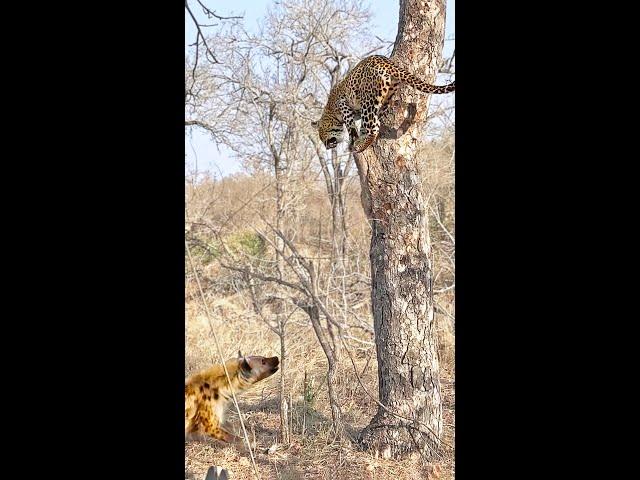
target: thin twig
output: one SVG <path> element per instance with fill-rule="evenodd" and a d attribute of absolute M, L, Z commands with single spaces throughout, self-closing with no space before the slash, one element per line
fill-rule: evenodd
<path fill-rule="evenodd" d="M 206 58 L 211 62 L 216 64 L 220 63 L 215 56 L 207 43 L 206 39 L 201 29 L 201 27 L 193 12 L 192 12 L 187 0 L 185 0 L 185 9 L 187 10 L 195 25 L 197 30 L 196 40 L 195 44 L 196 48 L 196 57 L 192 72 L 192 77 L 195 83 L 195 74 L 198 62 L 199 41 L 202 37 L 202 41 L 210 58 Z"/>

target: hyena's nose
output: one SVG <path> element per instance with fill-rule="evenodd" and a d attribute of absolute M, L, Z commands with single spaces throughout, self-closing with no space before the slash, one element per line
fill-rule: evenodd
<path fill-rule="evenodd" d="M 266 362 L 273 371 L 277 370 L 279 363 L 279 359 L 276 355 L 275 357 L 268 358 L 263 361 L 264 364 L 266 360 Z"/>

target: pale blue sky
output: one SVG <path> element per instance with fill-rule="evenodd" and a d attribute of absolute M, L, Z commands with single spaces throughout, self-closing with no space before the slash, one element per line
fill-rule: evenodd
<path fill-rule="evenodd" d="M 208 170 L 213 172 L 217 175 L 228 175 L 242 170 L 238 161 L 230 156 L 227 150 L 221 147 L 219 151 L 208 135 L 197 128 L 185 129 L 185 148 L 186 160 L 190 166 L 194 166 L 197 158 L 198 171 Z M 366 0 L 362 3 L 370 5 L 373 16 L 372 34 L 391 41 L 395 40 L 399 8 L 399 1 L 395 0 Z M 255 28 L 259 19 L 264 15 L 267 5 L 272 4 L 274 0 L 223 0 L 215 2 L 203 2 L 211 7 L 218 15 L 243 15 L 248 28 Z M 447 0 L 447 13 L 445 31 L 445 38 L 455 37 L 455 0 Z M 185 47 L 195 41 L 195 31 L 190 17 L 185 10 Z M 445 41 L 443 53 L 445 57 L 450 56 L 454 49 L 454 41 Z M 213 23 L 199 15 L 201 10 L 197 2 L 190 2 L 193 12 L 205 23 Z"/>

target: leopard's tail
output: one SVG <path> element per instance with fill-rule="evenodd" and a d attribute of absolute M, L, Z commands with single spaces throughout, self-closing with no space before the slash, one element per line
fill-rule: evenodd
<path fill-rule="evenodd" d="M 414 75 L 407 72 L 403 81 L 417 89 L 425 93 L 432 94 L 444 94 L 449 93 L 455 91 L 455 80 L 451 83 L 444 85 L 438 86 L 430 84 L 420 79 Z"/>
<path fill-rule="evenodd" d="M 399 81 L 404 82 L 425 93 L 432 94 L 446 94 L 455 91 L 455 81 L 449 84 L 438 86 L 427 83 L 400 66 L 387 59 L 387 61 L 393 66 L 396 71 L 396 74 Z"/>

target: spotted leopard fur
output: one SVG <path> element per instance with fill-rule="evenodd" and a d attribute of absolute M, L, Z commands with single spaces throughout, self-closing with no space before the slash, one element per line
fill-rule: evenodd
<path fill-rule="evenodd" d="M 335 148 L 343 138 L 345 124 L 349 133 L 350 140 L 349 149 L 358 153 L 369 147 L 378 137 L 380 126 L 380 116 L 386 112 L 391 98 L 401 84 L 405 83 L 423 92 L 431 94 L 446 94 L 455 90 L 455 82 L 441 86 L 434 86 L 420 79 L 385 57 L 376 55 L 367 57 L 360 62 L 332 89 L 320 120 L 311 124 L 317 128 L 320 139 L 327 149 Z M 358 115 L 362 119 L 360 131 L 358 133 L 355 122 Z"/>

